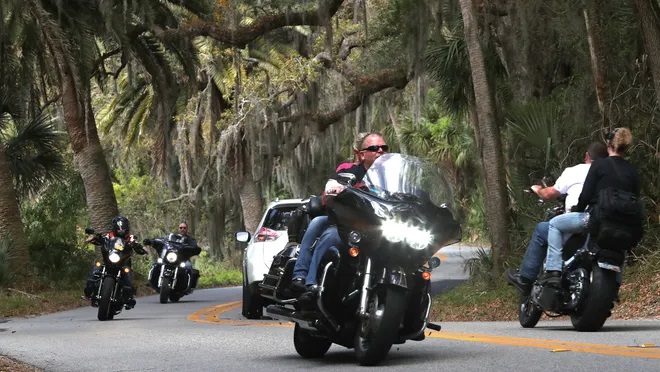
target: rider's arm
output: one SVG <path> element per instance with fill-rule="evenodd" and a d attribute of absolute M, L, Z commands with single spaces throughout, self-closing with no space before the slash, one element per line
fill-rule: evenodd
<path fill-rule="evenodd" d="M 591 166 L 588 173 L 584 183 L 582 191 L 579 197 L 578 204 L 576 208 L 572 208 L 572 212 L 580 212 L 584 211 L 596 194 L 596 187 L 598 179 L 599 166 L 599 162 L 597 159 Z"/>
<path fill-rule="evenodd" d="M 552 186 L 544 188 L 539 185 L 534 185 L 533 187 L 532 185 L 532 190 L 541 198 L 546 201 L 553 200 L 559 197 L 562 194 L 553 186 Z"/>

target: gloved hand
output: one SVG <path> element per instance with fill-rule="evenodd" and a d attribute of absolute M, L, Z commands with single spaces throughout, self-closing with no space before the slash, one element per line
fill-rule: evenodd
<path fill-rule="evenodd" d="M 152 242 L 151 239 L 144 239 L 143 241 L 143 245 L 151 245 Z"/>

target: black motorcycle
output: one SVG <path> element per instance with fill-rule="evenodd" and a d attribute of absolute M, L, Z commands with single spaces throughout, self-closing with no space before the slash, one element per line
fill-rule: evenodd
<path fill-rule="evenodd" d="M 129 236 L 130 242 L 120 237 L 111 237 L 98 234 L 94 238 L 94 243 L 100 245 L 102 258 L 102 262 L 96 262 L 98 269 L 94 271 L 93 278 L 93 290 L 91 298 L 91 305 L 98 308 L 98 320 L 102 321 L 111 320 L 122 311 L 125 305 L 129 305 L 127 296 L 124 296 L 121 280 L 121 275 L 127 275 L 130 269 L 127 266 L 134 250 L 127 247 L 137 239 L 135 236 Z M 94 234 L 94 230 L 88 228 L 84 231 L 88 234 Z M 140 254 L 147 254 L 139 247 Z"/>
<path fill-rule="evenodd" d="M 197 284 L 199 276 L 199 271 L 191 268 L 186 268 L 186 263 L 191 257 L 200 253 L 201 249 L 197 247 L 190 247 L 183 242 L 181 236 L 176 234 L 169 234 L 167 238 L 163 239 L 144 240 L 145 245 L 152 245 L 160 250 L 160 255 L 150 269 L 148 278 L 151 286 L 160 293 L 160 303 L 164 304 L 168 302 L 168 299 L 173 302 L 178 302 L 181 297 L 192 293 Z"/>
<path fill-rule="evenodd" d="M 602 249 L 593 242 L 588 231 L 587 232 L 573 235 L 565 242 L 562 251 L 563 265 L 560 288 L 547 287 L 540 284 L 537 279 L 533 285 L 530 295 L 521 295 L 519 310 L 519 321 L 523 328 L 533 328 L 537 323 L 544 312 L 551 318 L 569 314 L 573 327 L 579 331 L 596 331 L 600 330 L 611 313 L 618 295 L 617 273 L 621 272 L 625 259 L 625 255 L 622 250 Z M 548 209 L 546 218 L 547 222 L 555 216 L 565 213 L 564 205 Z M 560 198 L 560 203 L 565 200 Z"/>
<path fill-rule="evenodd" d="M 337 251 L 330 250 L 322 262 L 319 272 L 317 297 L 311 302 L 305 303 L 302 298 L 286 298 L 297 253 L 296 246 L 290 245 L 277 255 L 261 286 L 263 296 L 277 304 L 267 306 L 266 311 L 271 317 L 295 322 L 294 345 L 298 354 L 305 358 L 322 357 L 333 343 L 354 349 L 359 363 L 363 365 L 375 365 L 385 359 L 392 345 L 403 343 L 407 340 L 424 340 L 426 327 L 440 331 L 440 326 L 429 322 L 431 299 L 429 292 L 431 271 L 439 265 L 439 260 L 433 256 L 441 247 L 460 241 L 461 229 L 447 205 L 452 199 L 447 183 L 434 166 L 414 157 L 397 154 L 387 154 L 380 157 L 368 171 L 364 179 L 365 186 L 357 187 L 351 174 L 345 174 L 347 185 L 345 190 L 328 202 L 328 211 L 336 220 L 339 233 L 344 243 Z"/>

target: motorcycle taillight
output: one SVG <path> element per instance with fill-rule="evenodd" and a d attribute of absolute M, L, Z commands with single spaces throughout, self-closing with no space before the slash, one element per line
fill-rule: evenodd
<path fill-rule="evenodd" d="M 256 241 L 259 242 L 273 241 L 277 239 L 280 235 L 280 233 L 274 230 L 262 227 L 260 231 L 258 233 L 256 237 Z"/>

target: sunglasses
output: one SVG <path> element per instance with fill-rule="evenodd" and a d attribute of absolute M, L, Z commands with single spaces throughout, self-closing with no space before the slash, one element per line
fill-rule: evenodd
<path fill-rule="evenodd" d="M 179 229 L 187 229 L 187 227 L 185 226 L 179 226 Z"/>
<path fill-rule="evenodd" d="M 612 132 L 608 133 L 606 137 L 607 141 L 607 142 L 611 142 L 613 140 L 616 133 L 619 129 L 620 128 L 615 128 Z"/>
<path fill-rule="evenodd" d="M 378 152 L 380 148 L 384 152 L 388 152 L 389 148 L 389 146 L 387 145 L 371 145 L 373 146 L 369 146 L 361 150 L 362 151 Z"/>

